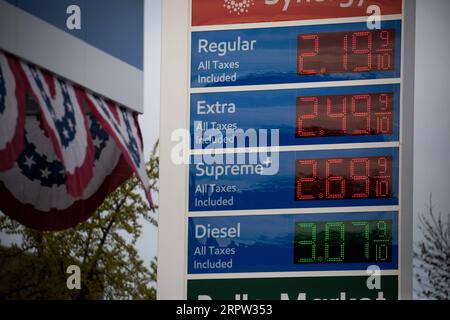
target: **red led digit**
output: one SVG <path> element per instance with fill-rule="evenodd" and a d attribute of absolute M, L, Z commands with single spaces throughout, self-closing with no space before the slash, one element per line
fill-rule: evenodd
<path fill-rule="evenodd" d="M 367 55 L 367 65 L 365 66 L 359 66 L 354 68 L 355 73 L 356 72 L 367 72 L 371 71 L 372 67 L 372 49 L 373 45 L 372 38 L 372 33 L 370 32 L 357 32 L 352 35 L 352 51 L 354 54 L 361 55 Z M 358 38 L 359 39 L 364 37 L 368 38 L 367 39 L 367 48 L 362 49 L 358 48 Z"/>
<path fill-rule="evenodd" d="M 379 101 L 381 105 L 380 111 L 382 111 L 383 112 L 378 112 L 374 115 L 376 115 L 377 125 L 377 134 L 390 134 L 392 131 L 391 123 L 392 121 L 392 113 L 391 111 L 389 95 L 385 94 L 380 94 Z"/>
<path fill-rule="evenodd" d="M 378 57 L 378 70 L 387 71 L 385 70 L 390 70 L 392 66 L 392 54 L 393 50 L 390 46 L 390 35 L 389 31 L 383 29 L 380 33 L 380 39 L 384 41 L 385 42 L 381 44 L 381 48 L 377 49 Z"/>
<path fill-rule="evenodd" d="M 310 52 L 300 52 L 298 59 L 298 70 L 299 74 L 304 75 L 313 75 L 318 73 L 315 69 L 305 69 L 305 58 L 311 58 L 317 56 L 319 53 L 319 37 L 316 33 L 315 35 L 304 35 L 300 36 L 301 39 L 305 41 L 314 41 L 314 51 Z"/>
<path fill-rule="evenodd" d="M 355 159 L 351 159 L 350 168 L 350 172 L 351 180 L 356 182 L 361 181 L 365 182 L 364 183 L 364 191 L 366 192 L 360 193 L 354 193 L 351 198 L 368 198 L 370 193 L 370 162 L 368 158 L 357 158 Z M 356 166 L 360 167 L 359 166 L 363 167 L 364 175 L 358 174 L 357 175 L 357 171 L 362 170 L 360 169 L 356 170 Z"/>
<path fill-rule="evenodd" d="M 304 124 L 305 120 L 312 120 L 317 118 L 319 113 L 319 101 L 318 97 L 300 97 L 298 105 L 299 113 L 297 121 L 297 135 L 301 137 L 313 137 L 317 134 L 313 131 L 305 130 Z M 312 113 L 305 113 L 304 110 L 308 107 L 312 109 Z"/>
<path fill-rule="evenodd" d="M 329 199 L 342 199 L 345 197 L 346 193 L 346 182 L 344 177 L 340 176 L 336 176 L 331 173 L 332 166 L 341 165 L 343 164 L 344 160 L 342 159 L 330 159 L 326 161 L 326 198 Z M 336 184 L 334 183 L 340 184 L 339 188 L 337 188 L 341 191 L 338 193 L 332 193 L 331 188 L 332 188 L 332 184 Z"/>
<path fill-rule="evenodd" d="M 391 120 L 391 114 L 389 113 L 385 113 L 387 114 L 377 114 L 377 134 L 390 134 L 391 130 L 390 124 Z"/>
<path fill-rule="evenodd" d="M 379 168 L 378 174 L 381 175 L 386 175 L 388 172 L 388 159 L 384 157 L 380 157 L 377 161 Z"/>
<path fill-rule="evenodd" d="M 389 48 L 390 44 L 390 32 L 387 30 L 382 30 L 380 33 L 380 39 L 384 41 L 384 43 L 382 45 L 383 48 Z M 392 51 L 392 49 L 382 49 L 384 50 L 388 50 Z"/>
<path fill-rule="evenodd" d="M 346 33 L 344 36 L 344 47 L 343 64 L 343 69 L 344 71 L 348 71 L 348 36 Z"/>
<path fill-rule="evenodd" d="M 387 53 L 379 53 L 378 56 L 378 70 L 385 71 L 390 70 L 391 68 L 391 54 Z"/>
<path fill-rule="evenodd" d="M 302 200 L 313 200 L 315 199 L 314 195 L 307 195 L 303 194 L 303 190 L 302 188 L 304 183 L 313 183 L 317 181 L 317 161 L 313 160 L 300 160 L 299 163 L 298 161 L 299 165 L 298 171 L 303 172 L 301 166 L 311 166 L 312 176 L 308 178 L 306 178 L 302 177 L 297 179 L 297 199 Z"/>
<path fill-rule="evenodd" d="M 378 169 L 376 179 L 376 197 L 388 197 L 390 194 L 390 185 L 391 177 L 387 175 L 389 170 L 388 165 L 388 159 L 385 157 L 380 157 L 377 162 L 378 164 Z"/>
<path fill-rule="evenodd" d="M 327 116 L 333 119 L 340 119 L 341 121 L 341 131 L 343 135 L 347 134 L 347 97 L 343 97 L 340 105 L 341 107 L 341 111 L 339 112 L 333 112 L 333 107 L 332 100 L 329 96 L 327 99 Z"/>
<path fill-rule="evenodd" d="M 369 135 L 371 131 L 371 116 L 372 104 L 370 95 L 356 95 L 352 97 L 352 114 L 354 118 L 362 118 L 364 121 L 364 129 L 358 129 L 353 131 L 353 135 Z M 358 102 L 362 101 L 365 106 L 365 111 L 359 111 L 359 106 L 363 104 Z"/>
<path fill-rule="evenodd" d="M 381 109 L 384 111 L 389 111 L 391 109 L 390 106 L 390 98 L 388 94 L 385 94 L 383 93 L 379 95 L 379 101 L 381 105 Z"/>
<path fill-rule="evenodd" d="M 389 196 L 390 196 L 390 183 L 391 177 L 387 176 L 379 176 L 377 177 L 376 186 L 376 197 L 379 198 L 385 198 Z"/>

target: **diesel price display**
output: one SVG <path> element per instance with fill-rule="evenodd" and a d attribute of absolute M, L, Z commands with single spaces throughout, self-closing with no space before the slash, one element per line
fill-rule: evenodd
<path fill-rule="evenodd" d="M 363 263 L 388 262 L 392 261 L 392 220 L 349 220 L 346 221 L 299 222 L 295 224 L 294 263 L 298 264 L 323 263 Z"/>

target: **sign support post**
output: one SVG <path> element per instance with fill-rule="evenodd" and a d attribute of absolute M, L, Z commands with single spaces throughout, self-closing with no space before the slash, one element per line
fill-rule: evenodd
<path fill-rule="evenodd" d="M 188 56 L 183 53 L 188 53 L 189 35 L 189 1 L 165 0 L 162 4 L 162 43 L 161 96 L 161 127 L 160 150 L 160 181 L 158 241 L 158 263 L 157 298 L 161 300 L 186 299 L 186 274 L 185 267 L 187 259 L 186 246 L 186 224 L 187 196 L 186 187 L 188 183 L 186 166 L 173 163 L 172 154 L 177 142 L 172 140 L 176 131 L 183 128 L 187 128 L 188 118 Z M 179 135 L 176 139 L 182 139 Z"/>
<path fill-rule="evenodd" d="M 415 44 L 416 0 L 411 1 L 404 1 L 404 12 L 403 28 L 409 32 L 404 32 L 403 55 L 404 62 L 403 75 L 403 89 L 402 140 L 402 169 L 401 173 L 402 177 L 401 211 L 402 226 L 400 243 L 401 247 L 400 268 L 401 272 L 400 276 L 401 282 L 400 298 L 410 301 L 413 297 L 413 219 L 414 215 L 413 208 L 414 181 L 413 177 L 414 169 L 414 117 L 415 57 Z"/>

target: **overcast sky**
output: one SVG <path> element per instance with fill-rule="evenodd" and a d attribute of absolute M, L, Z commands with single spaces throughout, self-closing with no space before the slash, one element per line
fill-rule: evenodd
<path fill-rule="evenodd" d="M 436 209 L 445 213 L 450 213 L 450 120 L 450 82 L 448 78 L 450 74 L 450 38 L 448 33 L 450 29 L 450 0 L 435 0 L 431 1 L 419 0 L 417 5 L 416 56 L 415 121 L 415 148 L 414 157 L 415 165 L 414 180 L 414 204 L 415 214 L 426 209 L 425 204 L 427 203 L 429 194 L 432 193 Z"/>

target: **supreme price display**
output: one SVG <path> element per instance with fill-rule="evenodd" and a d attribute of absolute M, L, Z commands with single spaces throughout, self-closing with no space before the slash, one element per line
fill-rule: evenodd
<path fill-rule="evenodd" d="M 393 174 L 393 159 L 390 155 L 380 157 L 333 158 L 313 159 L 306 159 L 298 160 L 296 166 L 296 200 L 300 201 L 342 199 L 367 199 L 392 198 Z"/>

